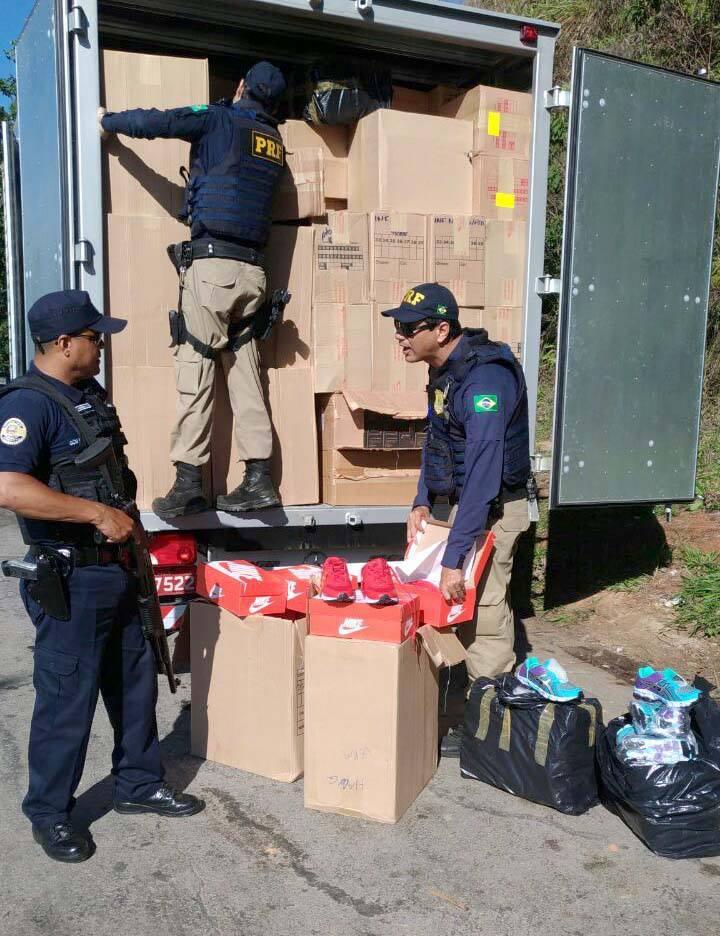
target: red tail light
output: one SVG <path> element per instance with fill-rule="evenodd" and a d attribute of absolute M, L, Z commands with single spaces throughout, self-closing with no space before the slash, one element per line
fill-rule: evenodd
<path fill-rule="evenodd" d="M 520 40 L 523 44 L 530 45 L 537 43 L 538 37 L 538 30 L 535 26 L 524 24 L 526 25 L 521 26 L 520 35 Z"/>
<path fill-rule="evenodd" d="M 197 558 L 197 548 L 194 536 L 188 533 L 165 532 L 152 535 L 150 546 L 150 551 L 153 563 L 156 568 L 166 568 L 195 565 Z"/>

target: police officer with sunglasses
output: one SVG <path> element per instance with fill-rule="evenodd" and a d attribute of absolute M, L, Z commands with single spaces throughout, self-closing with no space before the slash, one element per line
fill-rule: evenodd
<path fill-rule="evenodd" d="M 527 486 L 531 473 L 529 449 L 527 392 L 523 371 L 507 345 L 490 340 L 485 329 L 462 329 L 457 302 L 450 290 L 433 282 L 409 289 L 399 307 L 381 313 L 394 319 L 396 338 L 408 363 L 429 364 L 428 402 L 428 433 L 422 456 L 422 468 L 417 494 L 407 521 L 408 542 L 413 539 L 440 496 L 450 498 L 452 527 L 442 563 L 441 590 L 447 601 L 460 602 L 466 597 L 462 566 L 480 532 L 491 528 L 495 535 L 495 549 L 491 564 L 482 582 L 475 619 L 461 633 L 468 650 L 468 671 L 472 680 L 482 675 L 491 677 L 510 670 L 514 664 L 514 620 L 509 598 L 510 577 L 519 536 L 530 527 Z"/>

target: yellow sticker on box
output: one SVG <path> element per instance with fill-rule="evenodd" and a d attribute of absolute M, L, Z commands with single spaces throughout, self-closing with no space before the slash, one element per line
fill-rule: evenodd
<path fill-rule="evenodd" d="M 501 113 L 496 111 L 488 111 L 487 128 L 487 134 L 491 136 L 500 136 L 501 130 Z"/>
<path fill-rule="evenodd" d="M 507 208 L 513 208 L 515 205 L 515 196 L 513 193 L 497 192 L 495 198 L 495 203 L 496 207 Z"/>

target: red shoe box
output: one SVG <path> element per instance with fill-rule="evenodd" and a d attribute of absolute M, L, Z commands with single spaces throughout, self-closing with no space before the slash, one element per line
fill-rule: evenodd
<path fill-rule="evenodd" d="M 286 603 L 288 610 L 308 614 L 308 601 L 317 591 L 316 584 L 319 580 L 321 572 L 320 567 L 312 565 L 299 565 L 295 566 L 280 568 L 273 570 L 274 574 L 283 578 L 286 583 L 287 589 Z"/>
<path fill-rule="evenodd" d="M 209 563 L 199 562 L 197 570 L 197 593 L 221 607 L 241 617 L 254 614 L 276 616 L 284 613 L 287 608 L 288 583 L 285 578 L 272 571 L 262 569 L 248 562 L 232 560 L 222 560 Z"/>
<path fill-rule="evenodd" d="M 367 603 L 359 593 L 357 599 L 350 602 L 329 602 L 317 597 L 310 599 L 309 606 L 309 634 L 320 636 L 348 639 L 367 640 L 400 644 L 414 634 L 418 625 L 418 613 L 419 607 L 417 598 L 409 594 L 403 596 L 397 604 L 381 606 Z"/>

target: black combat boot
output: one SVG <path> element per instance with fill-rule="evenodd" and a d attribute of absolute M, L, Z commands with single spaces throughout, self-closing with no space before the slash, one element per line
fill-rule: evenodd
<path fill-rule="evenodd" d="M 172 487 L 166 496 L 157 498 L 152 502 L 152 511 L 163 520 L 168 520 L 178 517 L 210 510 L 210 506 L 203 494 L 202 487 L 202 468 L 184 463 L 178 462 L 176 466 L 176 479 Z"/>
<path fill-rule="evenodd" d="M 216 505 L 218 510 L 233 513 L 251 511 L 276 506 L 281 503 L 278 493 L 270 477 L 270 461 L 266 459 L 249 459 L 246 463 L 245 477 L 240 485 L 227 495 L 218 495 Z"/>

